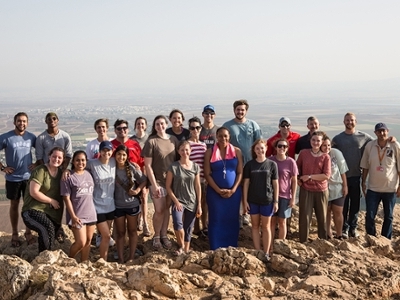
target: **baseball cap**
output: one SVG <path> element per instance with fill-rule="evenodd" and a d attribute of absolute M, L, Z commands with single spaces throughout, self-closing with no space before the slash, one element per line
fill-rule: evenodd
<path fill-rule="evenodd" d="M 114 150 L 113 149 L 113 147 L 110 141 L 102 141 L 100 144 L 99 149 L 100 151 L 104 149 Z"/>
<path fill-rule="evenodd" d="M 209 104 L 207 105 L 203 108 L 203 113 L 207 111 L 210 111 L 215 112 L 215 110 L 214 106 L 213 106 Z"/>
<path fill-rule="evenodd" d="M 375 126 L 375 131 L 382 130 L 388 130 L 388 129 L 385 123 L 377 123 Z"/>
<path fill-rule="evenodd" d="M 279 126 L 284 122 L 288 123 L 290 126 L 291 122 L 290 119 L 286 117 L 281 117 L 279 121 Z"/>

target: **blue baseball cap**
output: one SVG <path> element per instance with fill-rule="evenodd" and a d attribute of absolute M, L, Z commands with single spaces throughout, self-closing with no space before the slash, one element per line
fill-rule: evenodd
<path fill-rule="evenodd" d="M 209 104 L 207 105 L 203 108 L 203 113 L 207 111 L 210 111 L 215 112 L 215 110 L 214 106 L 213 106 Z"/>
<path fill-rule="evenodd" d="M 388 130 L 388 128 L 385 123 L 377 123 L 375 126 L 375 131 L 384 130 Z"/>
<path fill-rule="evenodd" d="M 99 149 L 100 151 L 104 149 L 108 149 L 112 151 L 113 149 L 112 143 L 109 141 L 102 141 L 100 144 Z"/>

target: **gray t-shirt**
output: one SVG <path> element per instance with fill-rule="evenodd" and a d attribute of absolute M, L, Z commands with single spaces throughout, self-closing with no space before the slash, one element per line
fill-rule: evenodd
<path fill-rule="evenodd" d="M 346 134 L 344 131 L 337 135 L 332 139 L 332 147 L 339 149 L 342 153 L 346 161 L 349 170 L 346 174 L 346 177 L 361 177 L 361 172 L 360 163 L 365 147 L 369 141 L 374 140 L 371 136 L 366 133 L 357 130 L 354 134 Z"/>
<path fill-rule="evenodd" d="M 114 195 L 115 203 L 116 208 L 132 208 L 137 207 L 141 204 L 138 196 L 129 196 L 126 189 L 129 185 L 129 181 L 127 176 L 126 169 L 120 169 L 116 168 L 116 174 L 118 177 L 115 182 L 115 191 Z M 139 185 L 146 180 L 146 178 L 141 171 L 136 169 L 130 164 L 131 175 L 132 173 L 132 178 L 135 183 L 133 190 Z"/>
<path fill-rule="evenodd" d="M 71 158 L 73 153 L 72 148 L 71 138 L 70 138 L 69 134 L 62 130 L 59 130 L 55 136 L 50 136 L 46 130 L 38 136 L 36 140 L 35 150 L 36 152 L 36 159 L 38 160 L 42 159 L 44 163 L 47 163 L 49 159 L 49 152 L 55 147 L 59 147 L 65 150 L 65 157 Z"/>
<path fill-rule="evenodd" d="M 145 143 L 147 140 L 149 136 L 146 132 L 144 136 L 140 138 L 135 135 L 133 135 L 129 138 L 133 140 L 134 140 L 138 142 L 142 150 L 144 147 Z"/>
<path fill-rule="evenodd" d="M 97 214 L 103 214 L 111 212 L 115 210 L 114 195 L 115 185 L 116 163 L 115 158 L 111 157 L 108 164 L 102 164 L 99 159 L 89 160 L 87 163 L 87 169 L 91 174 L 93 178 L 94 182 L 94 186 L 93 199 L 95 207 Z"/>
<path fill-rule="evenodd" d="M 168 170 L 170 172 L 173 174 L 173 178 L 172 189 L 175 195 L 184 208 L 188 210 L 193 212 L 197 209 L 197 205 L 195 187 L 194 183 L 196 175 L 200 173 L 200 168 L 197 164 L 193 162 L 190 170 L 184 168 L 180 165 L 179 160 L 171 164 Z"/>
<path fill-rule="evenodd" d="M 85 170 L 83 174 L 78 174 L 74 172 L 71 173 L 67 180 L 61 182 L 61 186 L 60 190 L 62 196 L 69 196 L 75 214 L 82 222 L 84 224 L 92 223 L 97 221 L 96 211 L 94 205 L 93 198 L 93 194 L 94 184 L 93 179 L 89 172 Z M 67 210 L 66 212 L 66 219 L 68 225 L 71 219 L 71 218 Z"/>
<path fill-rule="evenodd" d="M 207 149 L 212 148 L 216 141 L 216 132 L 219 127 L 215 125 L 210 129 L 206 129 L 203 125 L 200 133 L 199 140 L 205 143 L 207 147 Z"/>

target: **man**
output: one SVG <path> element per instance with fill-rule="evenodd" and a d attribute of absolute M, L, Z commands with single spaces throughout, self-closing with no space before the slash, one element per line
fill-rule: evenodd
<path fill-rule="evenodd" d="M 389 142 L 388 131 L 388 127 L 383 123 L 376 124 L 374 133 L 377 136 L 377 140 L 370 141 L 366 146 L 361 161 L 361 167 L 363 168 L 362 179 L 362 189 L 366 199 L 366 219 L 365 224 L 367 234 L 376 236 L 375 219 L 380 202 L 382 201 L 384 213 L 384 220 L 381 231 L 381 235 L 389 239 L 392 237 L 392 231 L 393 211 L 396 201 L 396 196 L 400 198 L 399 176 L 400 178 L 400 144 L 397 142 Z M 368 190 L 366 190 L 366 182 L 368 174 Z"/>
<path fill-rule="evenodd" d="M 109 126 L 108 119 L 106 118 L 103 118 L 96 120 L 94 124 L 94 128 L 97 134 L 97 138 L 91 141 L 87 144 L 86 149 L 87 158 L 90 159 L 95 159 L 99 158 L 100 154 L 99 147 L 100 143 L 103 141 L 109 140 L 107 133 Z"/>
<path fill-rule="evenodd" d="M 5 161 L 6 165 L 0 162 L 0 170 L 5 173 L 6 185 L 6 195 L 10 202 L 10 207 L 9 211 L 10 221 L 12 228 L 12 232 L 11 247 L 18 247 L 21 245 L 18 236 L 19 203 L 21 195 L 24 196 L 25 191 L 31 170 L 33 170 L 35 166 L 32 162 L 32 147 L 34 147 L 36 140 L 36 136 L 26 130 L 28 123 L 28 115 L 23 112 L 19 112 L 14 117 L 14 129 L 4 134 L 0 135 L 0 150 L 5 149 Z M 26 227 L 25 237 L 27 241 L 28 245 L 33 243 L 34 239 L 29 228 Z"/>
<path fill-rule="evenodd" d="M 251 147 L 256 140 L 262 137 L 261 130 L 259 126 L 254 120 L 246 119 L 246 115 L 249 107 L 247 100 L 242 99 L 234 102 L 233 107 L 235 118 L 231 120 L 224 123 L 222 127 L 226 127 L 230 133 L 230 143 L 240 149 L 242 153 L 243 157 L 243 166 L 252 159 L 251 151 Z M 246 225 L 250 225 L 250 216 L 244 212 L 240 220 L 240 227 L 243 228 L 242 224 Z"/>
<path fill-rule="evenodd" d="M 243 164 L 245 164 L 252 159 L 251 152 L 251 147 L 254 142 L 261 137 L 261 130 L 259 126 L 254 120 L 246 119 L 246 115 L 249 107 L 248 101 L 242 99 L 234 102 L 233 106 L 235 118 L 231 120 L 224 123 L 222 127 L 226 127 L 230 133 L 230 143 L 235 146 L 241 149 L 243 156 L 244 161 Z"/>
<path fill-rule="evenodd" d="M 117 119 L 114 124 L 114 130 L 116 135 L 115 139 L 111 141 L 112 145 L 113 145 L 114 151 L 118 146 L 122 144 L 126 146 L 129 150 L 129 158 L 131 163 L 138 164 L 142 170 L 144 166 L 144 160 L 141 156 L 141 148 L 139 144 L 136 140 L 129 139 L 129 126 L 128 121 L 119 119 Z"/>
<path fill-rule="evenodd" d="M 296 154 L 298 154 L 301 150 L 306 149 L 312 149 L 310 141 L 312 136 L 314 132 L 319 131 L 319 129 L 320 125 L 318 119 L 314 116 L 310 116 L 307 120 L 307 127 L 309 130 L 308 134 L 305 135 L 300 137 L 297 142 L 296 145 L 295 150 L 296 148 Z"/>
<path fill-rule="evenodd" d="M 47 125 L 47 129 L 37 137 L 36 142 L 35 148 L 36 152 L 37 165 L 44 164 L 48 162 L 49 158 L 49 152 L 55 147 L 61 147 L 65 152 L 65 157 L 62 168 L 66 169 L 68 166 L 73 153 L 72 152 L 72 143 L 69 134 L 62 130 L 58 128 L 59 119 L 56 113 L 50 111 L 45 118 L 45 122 Z"/>
<path fill-rule="evenodd" d="M 274 145 L 275 141 L 280 138 L 285 138 L 288 142 L 289 146 L 288 151 L 288 156 L 294 159 L 295 157 L 296 146 L 297 142 L 300 137 L 300 134 L 293 132 L 290 130 L 291 126 L 291 122 L 289 118 L 285 117 L 281 117 L 279 121 L 278 127 L 280 130 L 274 136 L 270 137 L 267 141 L 267 149 L 266 156 L 268 157 L 276 154 L 276 151 Z"/>
<path fill-rule="evenodd" d="M 202 128 L 200 134 L 199 140 L 203 142 L 207 145 L 207 148 L 212 148 L 215 143 L 216 139 L 216 132 L 218 128 L 219 127 L 214 124 L 215 112 L 215 108 L 211 105 L 206 105 L 203 109 L 202 115 L 203 117 L 204 123 L 202 124 Z"/>
<path fill-rule="evenodd" d="M 361 193 L 360 184 L 361 172 L 360 163 L 365 147 L 373 138 L 368 134 L 358 130 L 356 128 L 357 121 L 354 113 L 349 112 L 345 114 L 344 119 L 345 130 L 332 139 L 332 146 L 336 148 L 342 152 L 349 169 L 346 173 L 348 191 L 343 208 L 343 219 L 344 219 L 342 235 L 344 238 L 353 237 L 358 237 L 357 229 L 358 214 L 360 210 L 360 205 Z"/>

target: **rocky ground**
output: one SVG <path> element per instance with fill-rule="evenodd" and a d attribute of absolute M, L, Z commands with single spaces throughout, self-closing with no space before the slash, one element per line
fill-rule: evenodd
<path fill-rule="evenodd" d="M 117 264 L 113 258 L 113 248 L 110 249 L 109 263 L 98 259 L 98 251 L 93 244 L 90 262 L 80 263 L 66 255 L 73 239 L 71 231 L 65 226 L 67 237 L 65 244 L 56 244 L 54 251 L 46 251 L 38 255 L 37 244 L 28 246 L 24 242 L 20 248 L 10 248 L 10 234 L 0 232 L 0 291 L 0 299 L 210 299 L 400 299 L 400 209 L 397 205 L 394 218 L 394 238 L 390 241 L 385 238 L 367 236 L 363 230 L 364 214 L 360 216 L 360 237 L 346 240 L 320 240 L 316 238 L 315 219 L 313 223 L 310 242 L 303 244 L 297 243 L 297 210 L 295 210 L 291 229 L 293 233 L 288 240 L 276 240 L 274 244 L 274 253 L 270 261 L 266 262 L 262 253 L 253 249 L 250 233 L 250 227 L 246 227 L 240 232 L 239 248 L 221 249 L 209 252 L 206 238 L 194 237 L 192 241 L 193 252 L 176 257 L 172 250 L 152 251 L 151 238 L 140 236 L 140 247 L 144 255 L 126 264 Z M 381 211 L 377 221 L 378 232 L 382 223 Z M 175 238 L 172 229 L 169 233 L 171 239 Z"/>

